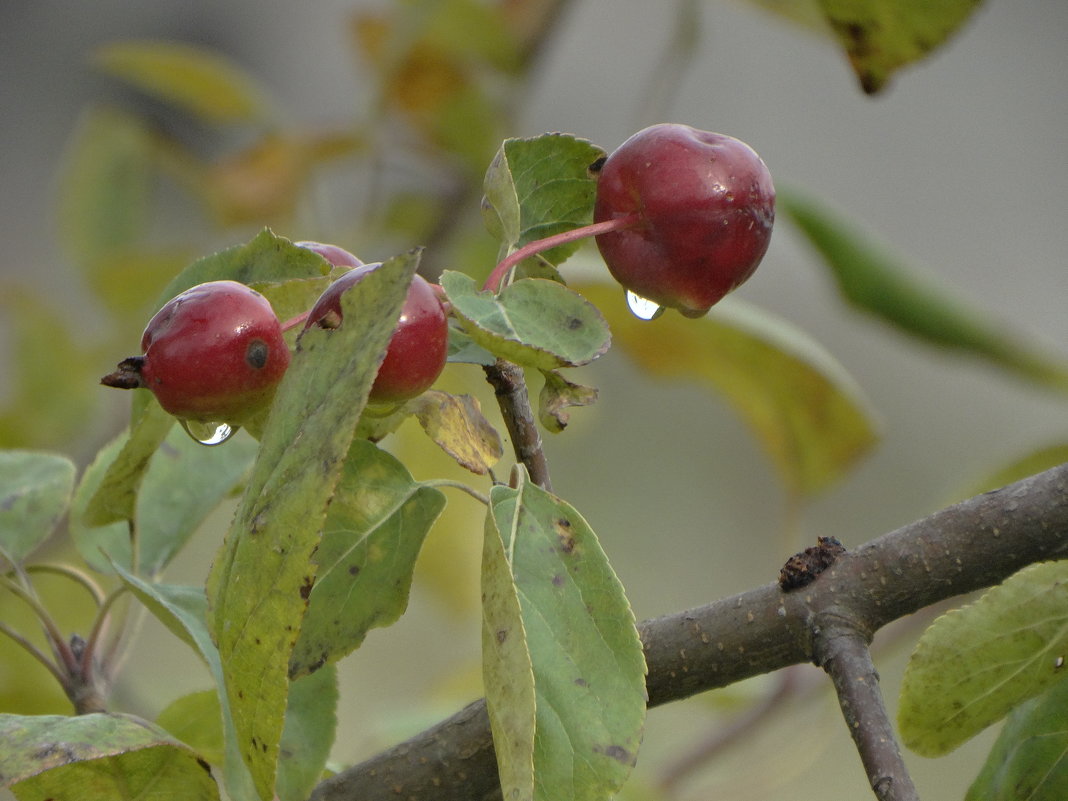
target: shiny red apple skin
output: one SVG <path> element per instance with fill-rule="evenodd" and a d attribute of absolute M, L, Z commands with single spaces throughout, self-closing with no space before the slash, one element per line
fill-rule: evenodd
<path fill-rule="evenodd" d="M 369 400 L 374 403 L 399 403 L 418 396 L 431 387 L 443 370 L 448 353 L 448 320 L 443 306 L 429 281 L 416 274 L 409 288 L 397 325 L 369 395 Z M 380 265 L 371 263 L 356 268 L 342 275 L 327 288 L 310 310 L 305 326 L 316 324 L 326 327 L 336 327 L 342 323 L 341 295 Z"/>
<path fill-rule="evenodd" d="M 140 385 L 152 391 L 163 408 L 177 418 L 207 422 L 239 423 L 263 410 L 270 401 L 290 362 L 290 351 L 283 340 L 279 321 L 266 297 L 239 282 L 225 280 L 209 282 L 192 287 L 166 303 L 147 324 L 140 343 L 144 357 L 137 359 Z"/>
<path fill-rule="evenodd" d="M 624 287 L 649 300 L 691 316 L 699 316 L 751 276 L 768 249 L 774 221 L 775 190 L 767 167 L 753 149 L 736 138 L 679 124 L 659 124 L 637 132 L 608 157 L 599 173 L 594 218 L 595 223 L 635 214 L 641 219 L 634 227 L 597 236 L 597 245 L 612 275 Z"/>
<path fill-rule="evenodd" d="M 332 266 L 356 268 L 365 264 L 360 259 L 350 252 L 336 245 L 307 240 L 295 242 L 295 245 L 317 253 L 327 260 Z"/>

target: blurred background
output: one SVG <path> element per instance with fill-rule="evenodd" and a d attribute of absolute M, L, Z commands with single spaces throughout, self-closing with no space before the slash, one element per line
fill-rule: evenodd
<path fill-rule="evenodd" d="M 460 24 L 491 68 L 485 103 L 456 90 L 448 59 L 412 70 L 411 82 L 382 88 L 394 4 L 335 0 L 300 5 L 274 0 L 213 2 L 12 0 L 0 4 L 0 400 L 4 446 L 57 448 L 84 462 L 125 423 L 129 399 L 94 385 L 120 358 L 135 353 L 140 332 L 162 285 L 191 259 L 248 239 L 265 224 L 293 239 L 331 240 L 372 261 L 417 244 L 437 245 L 430 267 L 487 272 L 496 246 L 478 227 L 478 196 L 463 193 L 504 137 L 568 131 L 610 150 L 644 125 L 673 120 L 743 138 L 762 155 L 778 184 L 804 189 L 846 212 L 923 273 L 1055 353 L 1067 354 L 1068 147 L 1068 4 L 1055 0 L 987 2 L 944 48 L 894 77 L 885 93 L 867 97 L 832 40 L 749 2 L 571 2 L 531 53 L 500 53 Z M 756 440 L 724 399 L 692 384 L 656 382 L 615 350 L 579 374 L 601 392 L 597 406 L 575 411 L 568 431 L 546 439 L 556 491 L 579 509 L 599 534 L 640 619 L 689 608 L 773 580 L 787 554 L 825 534 L 853 547 L 960 498 L 994 469 L 1034 450 L 1068 440 L 1064 398 L 980 362 L 927 347 L 844 305 L 827 271 L 788 224 L 779 224 L 764 264 L 737 295 L 799 327 L 838 359 L 864 393 L 883 436 L 878 446 L 842 480 L 803 504 L 791 498 Z M 447 715 L 478 694 L 478 593 L 479 507 L 457 494 L 422 559 L 408 615 L 343 663 L 337 763 L 355 762 Z M 864 797 L 866 781 L 832 696 L 820 690 L 786 704 L 774 722 L 682 776 L 674 765 L 778 681 L 774 675 L 651 712 L 643 752 L 626 798 L 842 799 Z M 131 262 L 107 267 L 80 261 L 76 203 L 107 204 L 77 195 L 79 149 L 106 108 L 148 121 L 150 130 L 182 143 L 154 181 L 151 210 Z M 266 124 L 208 123 L 155 101 L 99 68 L 98 47 L 134 39 L 170 40 L 214 48 L 251 74 L 263 92 Z M 152 621 L 146 621 L 116 694 L 116 705 L 150 718 L 172 699 L 211 683 L 195 657 Z M 990 732 L 940 761 L 909 757 L 924 799 L 961 799 L 991 742 Z M 201 582 L 229 517 L 222 508 L 166 577 L 175 582 Z M 451 471 L 446 459 L 408 426 L 386 443 L 422 478 Z M 912 637 L 886 644 L 877 659 L 891 707 Z M 48 675 L 31 667 L 0 675 L 7 698 L 47 689 Z M 481 372 L 457 367 L 444 380 L 449 387 L 473 392 Z M 457 102 L 447 125 L 439 122 L 436 92 Z M 596 258 L 587 254 L 563 271 L 597 271 Z M 54 696 L 36 711 L 67 712 Z M 103 136 L 140 135 L 119 126 Z M 40 402 L 26 405 L 28 381 Z M 802 684 L 819 673 L 801 666 Z M 524 78 L 514 59 L 531 64 Z"/>

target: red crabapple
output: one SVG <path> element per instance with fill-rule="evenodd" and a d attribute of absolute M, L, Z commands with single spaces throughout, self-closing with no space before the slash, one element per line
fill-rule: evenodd
<path fill-rule="evenodd" d="M 432 286 L 423 277 L 416 275 L 411 283 L 398 322 L 368 398 L 374 403 L 398 403 L 414 397 L 429 389 L 445 367 L 448 347 L 448 323 L 444 308 Z M 326 328 L 336 327 L 342 323 L 341 295 L 382 264 L 374 263 L 358 267 L 338 278 L 323 293 L 309 312 L 305 327 L 316 324 Z"/>
<path fill-rule="evenodd" d="M 267 407 L 290 362 L 290 351 L 283 340 L 279 321 L 266 297 L 245 285 L 224 279 L 193 286 L 166 303 L 147 324 L 141 342 L 142 356 L 128 358 L 118 365 L 118 370 L 102 379 L 104 385 L 123 388 L 143 387 L 151 390 L 165 411 L 183 420 L 238 424 Z"/>
<path fill-rule="evenodd" d="M 690 316 L 701 316 L 715 303 L 750 277 L 768 248 L 773 225 L 775 193 L 769 171 L 756 152 L 738 139 L 677 124 L 658 124 L 635 133 L 605 160 L 599 174 L 594 214 L 595 223 L 636 215 L 637 221 L 629 227 L 597 235 L 596 240 L 605 263 L 616 280 L 637 295 Z"/>

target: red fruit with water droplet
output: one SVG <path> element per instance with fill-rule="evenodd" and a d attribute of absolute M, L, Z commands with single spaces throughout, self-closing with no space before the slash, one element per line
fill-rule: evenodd
<path fill-rule="evenodd" d="M 627 228 L 598 235 L 596 241 L 607 267 L 618 282 L 638 295 L 692 317 L 703 315 L 711 306 L 750 277 L 767 251 L 773 227 L 775 192 L 768 168 L 753 149 L 735 138 L 678 124 L 659 124 L 635 133 L 605 160 L 599 174 L 594 215 L 595 223 L 634 215 L 636 222 Z"/>
<path fill-rule="evenodd" d="M 140 344 L 144 355 L 121 361 L 116 372 L 101 380 L 105 385 L 123 388 L 143 387 L 151 390 L 165 410 L 178 418 L 204 422 L 223 422 L 238 425 L 266 408 L 290 362 L 290 352 L 282 337 L 281 326 L 267 298 L 249 287 L 233 281 L 214 281 L 192 287 L 166 303 L 147 324 Z"/>

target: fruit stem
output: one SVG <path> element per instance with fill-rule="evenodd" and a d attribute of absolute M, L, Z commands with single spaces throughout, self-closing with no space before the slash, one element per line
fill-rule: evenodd
<path fill-rule="evenodd" d="M 310 314 L 310 309 L 282 323 L 281 324 L 281 331 L 284 333 L 305 322 Z"/>
<path fill-rule="evenodd" d="M 625 216 L 583 226 L 533 241 L 512 252 L 495 267 L 486 280 L 483 286 L 484 290 L 499 291 L 505 277 L 514 266 L 525 259 L 551 248 L 601 234 L 628 229 L 638 224 L 641 218 L 639 213 L 635 212 Z"/>

